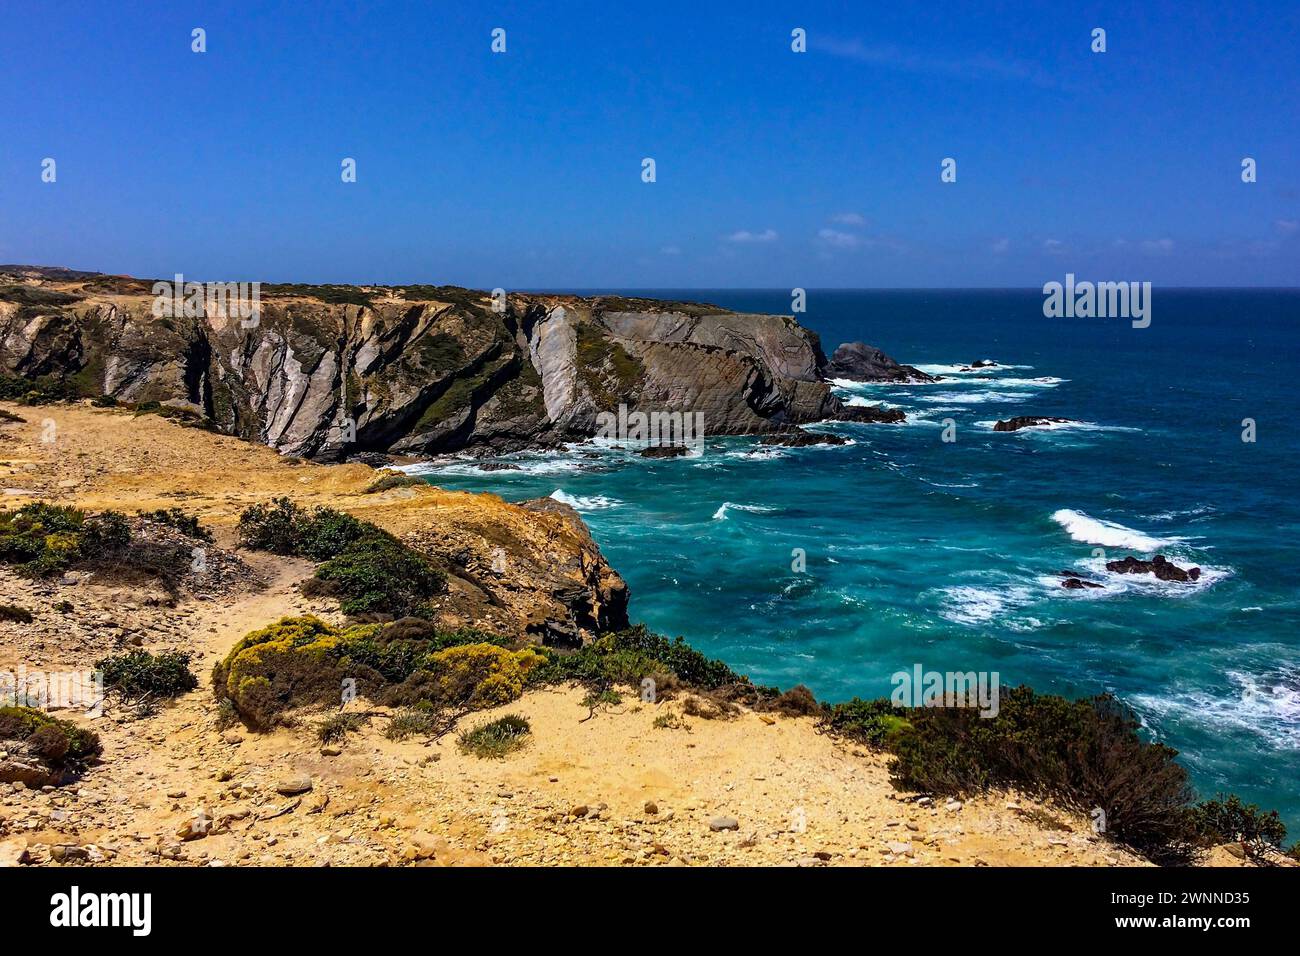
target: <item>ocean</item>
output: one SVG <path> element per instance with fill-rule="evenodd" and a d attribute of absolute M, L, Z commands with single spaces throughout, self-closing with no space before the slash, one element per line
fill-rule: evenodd
<path fill-rule="evenodd" d="M 1300 836 L 1300 503 L 1295 492 L 1300 459 L 1300 290 L 1156 290 L 1147 329 L 1125 319 L 1045 318 L 1039 290 L 809 291 L 801 323 L 819 333 L 828 355 L 840 342 L 861 340 L 944 380 L 924 385 L 846 385 L 839 393 L 850 402 L 882 402 L 906 411 L 905 425 L 829 424 L 814 426 L 852 439 L 847 447 L 760 448 L 754 438 L 709 438 L 702 457 L 653 461 L 605 447 L 509 456 L 522 470 L 482 472 L 467 460 L 431 469 L 427 479 L 443 487 L 495 492 L 510 500 L 550 495 L 575 505 L 632 591 L 632 619 L 690 644 L 766 685 L 806 684 L 823 700 L 889 695 L 899 670 L 998 672 L 1000 682 L 1076 697 L 1110 691 L 1135 709 L 1149 735 L 1177 749 L 1203 797 L 1227 790 L 1281 812 L 1294 837 Z M 621 290 L 629 294 L 709 302 L 739 311 L 790 313 L 789 290 Z M 1199 581 L 1182 584 L 1105 571 L 1105 560 L 1158 553 L 1203 570 Z M 1031 414 L 1071 418 L 1084 424 L 1004 434 L 990 429 L 996 419 Z M 1064 569 L 1077 569 L 1105 585 L 1104 590 L 1067 590 L 1059 584 Z M 999 366 L 970 373 L 959 369 L 981 358 Z M 1254 422 L 1254 441 L 1242 441 L 1247 418 Z"/>

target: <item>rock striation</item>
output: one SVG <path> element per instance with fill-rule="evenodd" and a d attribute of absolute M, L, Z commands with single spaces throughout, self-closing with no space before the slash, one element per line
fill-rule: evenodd
<path fill-rule="evenodd" d="M 195 314 L 158 315 L 152 282 L 134 278 L 28 267 L 1 267 L 0 272 L 0 373 L 31 378 L 50 376 L 69 383 L 83 396 L 172 406 L 206 420 L 221 432 L 268 444 L 283 454 L 325 460 L 371 455 L 427 455 L 463 450 L 499 453 L 593 436 L 603 414 L 619 409 L 701 414 L 707 434 L 763 434 L 837 416 L 843 407 L 824 376 L 827 364 L 817 336 L 786 316 L 732 313 L 711 305 L 603 296 L 520 294 L 501 296 L 448 286 L 365 287 L 262 284 L 256 321 L 198 303 Z"/>

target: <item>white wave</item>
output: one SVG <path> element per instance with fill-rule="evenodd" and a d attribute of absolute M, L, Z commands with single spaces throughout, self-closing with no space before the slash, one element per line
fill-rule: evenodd
<path fill-rule="evenodd" d="M 978 625 L 987 623 L 1031 602 L 1034 598 L 1032 591 L 1026 587 L 1018 586 L 999 588 L 959 585 L 940 589 L 943 599 L 938 615 L 952 622 L 968 625 Z"/>
<path fill-rule="evenodd" d="M 1039 433 L 1058 431 L 1111 432 L 1141 432 L 1139 428 L 1127 426 L 1103 425 L 1091 422 L 1081 421 L 1052 422 L 1021 429 L 1004 434 L 1019 436 L 1027 436 Z M 996 420 L 976 421 L 974 426 L 992 431 L 996 424 Z"/>
<path fill-rule="evenodd" d="M 948 392 L 920 397 L 920 400 L 929 403 L 948 403 L 961 405 L 993 402 L 1016 403 L 1025 401 L 1030 395 L 1023 393 L 1013 393 L 994 391 L 968 391 L 964 392 Z"/>
<path fill-rule="evenodd" d="M 712 520 L 727 520 L 727 514 L 729 510 L 733 509 L 746 512 L 755 513 L 766 513 L 774 511 L 774 508 L 766 506 L 737 504 L 732 502 L 725 501 L 712 516 Z"/>
<path fill-rule="evenodd" d="M 1284 749 L 1300 749 L 1300 665 L 1283 665 L 1278 672 L 1265 676 L 1231 670 L 1224 672 L 1233 685 L 1235 696 L 1216 696 L 1202 689 L 1166 696 L 1143 694 L 1132 698 L 1133 706 L 1159 716 L 1186 719 L 1202 724 L 1246 730 L 1267 739 L 1273 746 Z"/>
<path fill-rule="evenodd" d="M 1169 546 L 1181 540 L 1177 538 L 1158 538 L 1124 526 L 1118 523 L 1101 519 L 1095 519 L 1082 512 L 1066 509 L 1061 509 L 1053 513 L 1052 519 L 1062 526 L 1073 539 L 1080 542 L 1111 548 L 1129 549 L 1150 553 Z"/>
<path fill-rule="evenodd" d="M 570 506 L 579 511 L 586 511 L 601 510 L 616 507 L 624 503 L 619 500 L 603 496 L 579 496 L 569 495 L 561 489 L 556 489 L 549 497 Z"/>
<path fill-rule="evenodd" d="M 1003 364 L 978 368 L 972 368 L 966 363 L 956 364 L 922 364 L 912 366 L 929 375 L 960 376 L 986 376 L 995 375 L 1004 370 L 1016 370 L 1033 369 L 1031 365 Z"/>
<path fill-rule="evenodd" d="M 725 457 L 748 460 L 775 460 L 790 457 L 778 447 L 766 446 L 748 450 L 743 450 L 727 452 Z"/>

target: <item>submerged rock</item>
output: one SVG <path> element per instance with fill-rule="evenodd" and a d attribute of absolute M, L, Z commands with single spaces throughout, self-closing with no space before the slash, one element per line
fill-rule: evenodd
<path fill-rule="evenodd" d="M 1103 585 L 1090 581 L 1076 577 L 1067 577 L 1061 582 L 1062 586 L 1068 589 L 1103 589 Z"/>
<path fill-rule="evenodd" d="M 639 452 L 640 457 L 652 459 L 663 459 L 681 457 L 688 455 L 690 450 L 682 445 L 654 445 L 644 449 Z"/>
<path fill-rule="evenodd" d="M 871 423 L 901 423 L 906 421 L 906 415 L 902 410 L 887 408 L 881 405 L 869 406 L 852 405 L 843 407 L 836 415 L 836 419 L 843 421 Z"/>
<path fill-rule="evenodd" d="M 800 431 L 787 434 L 774 435 L 763 439 L 760 444 L 765 446 L 804 447 L 820 445 L 834 445 L 838 446 L 848 444 L 848 439 L 834 434 Z"/>
<path fill-rule="evenodd" d="M 992 429 L 997 432 L 1013 432 L 1024 428 L 1049 426 L 1055 424 L 1065 424 L 1076 423 L 1075 420 L 1064 418 L 1041 416 L 1019 416 L 1004 420 L 998 420 Z"/>
<path fill-rule="evenodd" d="M 861 342 L 843 343 L 838 347 L 825 367 L 827 377 L 866 382 L 924 383 L 938 381 L 937 377 L 929 375 L 909 365 L 902 365 L 879 349 Z"/>
<path fill-rule="evenodd" d="M 1198 567 L 1185 569 L 1173 564 L 1162 555 L 1157 554 L 1150 562 L 1129 556 L 1117 561 L 1106 562 L 1107 570 L 1118 573 L 1140 574 L 1152 572 L 1159 580 L 1177 582 L 1198 581 L 1202 570 Z"/>

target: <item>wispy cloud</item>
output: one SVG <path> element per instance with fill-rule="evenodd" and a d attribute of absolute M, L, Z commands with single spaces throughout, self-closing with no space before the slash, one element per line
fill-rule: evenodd
<path fill-rule="evenodd" d="M 1027 82 L 1046 87 L 1056 87 L 1061 85 L 1056 77 L 1034 64 L 1008 57 L 997 57 L 984 53 L 948 58 L 921 53 L 891 45 L 869 45 L 858 39 L 824 38 L 812 33 L 809 41 L 812 48 L 830 55 L 880 67 L 914 73 L 947 76 L 971 80 L 994 80 Z"/>
<path fill-rule="evenodd" d="M 1300 221 L 1283 219 L 1278 219 L 1273 224 L 1275 231 L 1281 235 L 1290 235 L 1296 233 L 1300 228 Z"/>
<path fill-rule="evenodd" d="M 818 233 L 819 241 L 836 248 L 857 248 L 863 242 L 859 236 L 839 230 L 828 228 L 823 228 Z"/>
<path fill-rule="evenodd" d="M 830 217 L 831 222 L 842 225 L 859 226 L 863 226 L 867 223 L 865 217 L 858 213 L 854 212 L 841 212 Z"/>
<path fill-rule="evenodd" d="M 749 230 L 738 230 L 726 237 L 726 241 L 733 243 L 764 243 L 773 242 L 778 239 L 778 233 L 769 227 L 761 232 L 753 232 Z"/>

